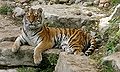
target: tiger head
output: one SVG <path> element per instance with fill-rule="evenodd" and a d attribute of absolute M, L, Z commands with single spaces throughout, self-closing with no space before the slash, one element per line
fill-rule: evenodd
<path fill-rule="evenodd" d="M 31 8 L 27 9 L 27 11 L 25 13 L 23 20 L 23 22 L 25 26 L 26 27 L 30 29 L 34 29 L 38 28 L 42 26 L 42 10 L 43 12 L 42 8 L 36 9 Z"/>

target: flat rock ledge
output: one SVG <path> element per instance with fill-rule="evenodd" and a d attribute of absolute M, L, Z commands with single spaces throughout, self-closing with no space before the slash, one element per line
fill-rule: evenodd
<path fill-rule="evenodd" d="M 15 68 L 24 66 L 27 67 L 36 67 L 33 62 L 33 50 L 34 48 L 30 46 L 21 46 L 20 51 L 16 52 L 18 53 L 13 53 L 12 54 L 11 49 L 13 42 L 5 41 L 4 41 L 0 43 L 0 69 L 7 69 Z M 84 56 L 76 55 L 68 54 L 68 55 L 64 53 L 66 52 L 61 52 L 61 50 L 59 49 L 50 49 L 46 51 L 45 51 L 43 55 L 45 54 L 49 54 L 45 56 L 48 56 L 50 53 L 59 54 L 59 58 L 57 62 L 57 64 L 55 68 L 55 72 L 97 72 L 97 71 L 92 63 L 91 65 L 90 62 L 90 61 L 88 57 Z M 5 70 L 1 70 L 3 71 Z"/>
<path fill-rule="evenodd" d="M 102 63 L 107 66 L 111 65 L 112 67 L 115 71 L 116 72 L 120 72 L 120 52 L 117 52 L 109 56 L 105 57 L 104 57 L 102 61 L 104 61 Z"/>
<path fill-rule="evenodd" d="M 55 68 L 55 72 L 97 72 L 97 70 L 93 65 L 92 59 L 91 61 L 88 57 L 84 56 L 76 55 L 68 54 L 68 56 L 65 52 L 61 52 L 59 56 L 59 58 L 57 64 Z"/>
<path fill-rule="evenodd" d="M 5 41 L 4 41 L 0 43 L 0 66 L 1 70 L 3 68 L 5 68 L 9 67 L 7 68 L 11 67 L 10 68 L 14 67 L 12 68 L 17 67 L 24 66 L 28 67 L 26 66 L 30 67 L 34 67 L 35 66 L 33 62 L 33 54 L 34 50 L 33 52 L 34 47 L 28 46 L 21 46 L 20 50 L 16 53 L 12 53 L 11 49 L 13 44 L 13 42 Z M 49 53 L 59 54 L 61 50 L 59 49 L 52 49 L 45 51 L 44 54 L 51 54 Z"/>

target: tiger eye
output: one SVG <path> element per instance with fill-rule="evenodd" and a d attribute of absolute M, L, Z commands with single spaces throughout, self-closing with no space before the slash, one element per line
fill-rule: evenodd
<path fill-rule="evenodd" d="M 27 13 L 26 16 L 29 17 L 30 17 L 30 13 Z"/>
<path fill-rule="evenodd" d="M 35 14 L 33 15 L 36 17 L 39 15 Z"/>

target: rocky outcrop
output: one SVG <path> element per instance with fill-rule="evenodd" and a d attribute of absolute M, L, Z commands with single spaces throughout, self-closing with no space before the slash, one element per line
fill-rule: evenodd
<path fill-rule="evenodd" d="M 5 42 L 1 42 L 0 45 L 0 69 L 9 68 L 20 67 L 25 66 L 30 67 L 34 67 L 35 65 L 33 62 L 33 54 L 34 50 L 33 52 L 34 48 L 35 47 L 27 46 L 21 46 L 20 50 L 16 53 L 12 53 L 11 49 L 13 44 L 13 42 L 3 41 Z M 45 55 L 43 56 L 44 58 L 43 59 L 47 57 L 49 57 L 50 54 L 58 54 L 62 51 L 58 49 L 51 49 L 44 52 Z"/>
<path fill-rule="evenodd" d="M 4 41 L 5 42 L 1 42 L 0 45 L 0 65 L 1 65 L 5 66 L 4 65 L 8 66 L 17 65 L 15 66 L 22 65 L 27 65 L 34 66 L 33 60 L 32 55 L 33 57 L 33 51 L 32 47 L 28 46 L 22 46 L 19 52 L 15 53 L 12 53 L 11 49 L 13 44 L 14 43 L 10 42 Z"/>
<path fill-rule="evenodd" d="M 91 59 L 91 62 L 90 59 L 88 57 L 84 56 L 76 55 L 68 54 L 68 56 L 65 52 L 61 52 L 59 56 L 59 58 L 57 64 L 55 68 L 55 72 L 97 72 L 97 69 L 93 67 L 96 65 L 93 66 L 94 62 L 93 63 Z"/>
<path fill-rule="evenodd" d="M 84 25 L 95 25 L 97 21 L 98 22 L 99 21 L 98 18 L 100 18 L 104 16 L 104 14 L 98 14 L 97 11 L 99 11 L 100 10 L 94 7 L 90 9 L 90 8 L 85 7 L 78 5 L 73 5 L 69 6 L 65 5 L 61 5 L 57 4 L 58 5 L 39 5 L 31 7 L 33 8 L 41 8 L 45 11 L 43 12 L 44 16 L 44 19 L 45 17 L 44 23 L 48 23 L 50 27 L 51 26 L 61 27 L 59 26 L 66 27 L 76 27 L 78 28 Z M 95 9 L 96 11 L 97 12 L 91 11 Z"/>
<path fill-rule="evenodd" d="M 120 72 L 120 52 L 117 52 L 109 56 L 103 58 L 102 63 L 107 66 L 109 66 L 109 63 L 115 71 L 116 72 Z"/>

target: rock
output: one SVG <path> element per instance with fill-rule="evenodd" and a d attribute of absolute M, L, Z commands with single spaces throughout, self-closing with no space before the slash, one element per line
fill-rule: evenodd
<path fill-rule="evenodd" d="M 110 6 L 110 0 L 100 0 L 99 5 L 100 8 L 104 7 L 107 8 Z"/>
<path fill-rule="evenodd" d="M 15 2 L 25 3 L 29 1 L 30 0 L 15 0 Z"/>
<path fill-rule="evenodd" d="M 17 8 L 18 7 L 22 7 L 22 4 L 20 3 L 16 3 Z"/>
<path fill-rule="evenodd" d="M 101 0 L 95 0 L 93 3 L 96 5 L 98 5 L 100 1 Z"/>
<path fill-rule="evenodd" d="M 87 16 L 92 16 L 92 14 L 93 13 L 89 12 L 88 11 Z"/>
<path fill-rule="evenodd" d="M 118 52 L 120 52 L 120 44 L 119 43 L 115 46 L 115 50 Z"/>
<path fill-rule="evenodd" d="M 83 6 L 87 7 L 88 6 L 92 6 L 93 4 L 93 2 L 85 2 L 84 1 Z"/>
<path fill-rule="evenodd" d="M 0 70 L 0 72 L 17 72 L 17 70 L 15 69 L 9 69 L 5 70 Z"/>
<path fill-rule="evenodd" d="M 29 5 L 26 3 L 21 4 L 24 6 L 25 6 Z"/>
<path fill-rule="evenodd" d="M 105 3 L 104 6 L 106 8 L 108 8 L 110 5 L 110 3 Z"/>
<path fill-rule="evenodd" d="M 38 0 L 41 5 L 45 0 Z"/>
<path fill-rule="evenodd" d="M 120 52 L 117 52 L 113 54 L 103 58 L 102 62 L 104 65 L 109 66 L 109 64 L 111 64 L 113 69 L 115 70 L 115 72 L 120 72 Z M 110 63 L 108 64 L 108 63 Z"/>
<path fill-rule="evenodd" d="M 31 6 L 35 5 L 39 5 L 40 4 L 39 1 L 33 1 L 31 4 Z"/>
<path fill-rule="evenodd" d="M 52 4 L 57 4 L 62 1 L 58 0 L 51 0 L 50 1 L 54 3 Z M 64 1 L 65 1 L 66 0 L 64 0 Z"/>
<path fill-rule="evenodd" d="M 100 0 L 100 4 L 109 3 L 110 3 L 110 0 Z"/>
<path fill-rule="evenodd" d="M 112 19 L 114 19 L 118 17 L 119 15 L 120 17 L 119 12 L 120 14 L 120 4 L 118 5 L 117 5 L 113 13 L 108 17 L 102 18 L 100 20 L 99 27 L 99 31 L 103 36 L 104 34 L 104 33 L 109 27 L 109 21 Z"/>
<path fill-rule="evenodd" d="M 11 65 L 17 65 L 15 66 L 20 65 L 30 65 L 34 66 L 34 64 L 32 60 L 34 59 L 32 59 L 33 53 L 32 55 L 33 52 L 32 51 L 33 49 L 29 46 L 25 46 L 19 50 L 21 50 L 21 51 L 17 53 L 13 54 L 15 53 L 12 53 L 11 49 L 13 44 L 12 42 L 8 42 L 4 41 L 5 42 L 0 43 L 0 51 L 1 49 L 0 55 L 1 53 L 0 58 L 0 65 L 8 65 L 6 66 Z"/>
<path fill-rule="evenodd" d="M 21 65 L 34 66 L 33 59 L 33 54 L 34 50 L 33 52 L 34 47 L 28 46 L 21 46 L 20 50 L 16 53 L 12 53 L 11 49 L 13 44 L 13 42 L 3 41 L 5 42 L 1 42 L 0 45 L 0 66 L 3 66 L 4 69 L 4 66 L 16 66 L 16 67 Z M 54 53 L 59 54 L 60 50 L 55 49 L 51 49 L 47 51 L 44 53 L 49 55 L 50 53 Z"/>
<path fill-rule="evenodd" d="M 21 8 L 20 7 L 16 7 L 13 12 L 13 16 L 12 14 L 13 18 L 24 15 L 25 13 L 25 11 Z"/>
<path fill-rule="evenodd" d="M 69 4 L 71 4 L 75 3 L 76 0 L 69 0 Z"/>
<path fill-rule="evenodd" d="M 96 16 L 101 16 L 101 17 L 103 16 L 97 13 L 94 13 L 100 10 L 96 9 L 98 8 L 94 8 L 90 7 L 93 9 L 88 8 L 89 7 L 85 7 L 78 5 L 72 5 L 70 6 L 66 5 L 62 5 L 58 4 L 56 5 L 44 5 L 44 6 L 42 5 L 32 6 L 32 8 L 42 8 L 43 10 L 44 18 L 44 22 L 49 24 L 49 26 L 64 27 L 74 27 L 78 28 L 84 25 L 86 25 L 95 24 L 93 23 L 99 21 L 95 18 L 100 18 Z M 85 13 L 87 12 L 91 12 L 92 14 L 92 16 L 87 16 Z M 90 11 L 88 10 L 93 10 L 95 9 L 96 11 L 94 12 Z"/>
<path fill-rule="evenodd" d="M 59 58 L 57 64 L 55 68 L 55 72 L 97 72 L 97 68 L 96 70 L 93 65 L 94 63 L 95 62 L 91 60 L 91 61 L 85 56 L 76 55 L 70 54 L 66 54 L 65 52 L 61 52 L 59 56 Z"/>
<path fill-rule="evenodd" d="M 104 4 L 99 4 L 98 8 L 99 7 L 100 8 L 104 7 Z"/>
<path fill-rule="evenodd" d="M 63 4 L 68 2 L 68 0 L 58 0 L 60 1 L 58 2 Z"/>
<path fill-rule="evenodd" d="M 75 0 L 75 4 L 77 4 L 81 2 L 83 0 Z"/>

